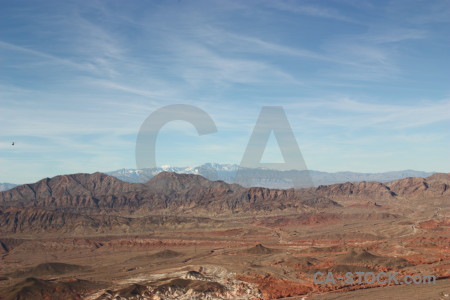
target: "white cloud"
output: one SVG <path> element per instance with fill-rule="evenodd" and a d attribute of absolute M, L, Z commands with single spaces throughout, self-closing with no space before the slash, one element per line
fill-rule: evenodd
<path fill-rule="evenodd" d="M 316 17 L 333 19 L 346 22 L 358 22 L 353 19 L 346 16 L 337 10 L 333 8 L 329 7 L 324 7 L 316 5 L 312 5 L 304 4 L 304 2 L 280 0 L 281 1 L 268 1 L 264 3 L 271 7 L 288 12 L 311 16 Z"/>

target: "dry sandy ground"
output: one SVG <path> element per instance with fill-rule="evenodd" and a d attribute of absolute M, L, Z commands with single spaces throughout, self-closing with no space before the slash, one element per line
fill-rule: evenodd
<path fill-rule="evenodd" d="M 388 299 L 394 299 L 429 300 L 450 299 L 450 279 L 436 281 L 436 284 L 430 285 L 416 285 L 404 286 L 384 287 L 347 292 L 334 292 L 322 295 L 316 295 L 306 299 L 329 300 L 338 300 L 361 299 L 369 300 Z M 287 299 L 298 300 L 304 298 L 303 296 L 301 297 L 296 297 L 284 298 Z"/>
<path fill-rule="evenodd" d="M 245 216 L 223 219 L 220 224 L 196 230 L 172 227 L 138 235 L 121 234 L 98 236 L 63 235 L 43 236 L 17 236 L 1 237 L 0 286 L 0 299 L 14 299 L 23 292 L 26 299 L 39 299 L 40 294 L 59 292 L 55 299 L 70 299 L 75 294 L 87 299 L 112 299 L 119 294 L 126 299 L 150 299 L 159 295 L 168 299 L 271 299 L 301 296 L 292 299 L 391 299 L 449 299 L 450 285 L 450 261 L 450 220 L 447 208 L 440 209 L 436 217 L 437 208 L 430 206 L 426 209 L 418 210 L 383 206 L 377 207 L 346 207 L 314 213 L 256 216 Z M 318 271 L 339 273 L 363 271 L 395 271 L 403 275 L 428 274 L 443 278 L 434 285 L 422 285 L 379 287 L 364 285 L 318 285 L 313 282 L 313 274 Z"/>

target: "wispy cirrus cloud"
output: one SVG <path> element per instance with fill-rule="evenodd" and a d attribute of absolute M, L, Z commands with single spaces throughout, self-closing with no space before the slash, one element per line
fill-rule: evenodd
<path fill-rule="evenodd" d="M 279 1 L 268 1 L 264 3 L 273 8 L 287 12 L 316 17 L 332 19 L 340 21 L 349 22 L 357 22 L 357 21 L 343 14 L 335 8 L 321 6 L 316 3 L 312 2 L 302 2 L 294 1 L 283 0 Z"/>
<path fill-rule="evenodd" d="M 321 170 L 338 170 L 348 163 L 356 170 L 370 170 L 370 165 L 362 158 L 388 156 L 387 162 L 378 161 L 380 168 L 411 169 L 406 158 L 398 159 L 401 146 L 411 148 L 410 160 L 417 168 L 428 170 L 448 167 L 442 149 L 449 138 L 444 128 L 449 124 L 448 75 L 448 28 L 439 25 L 448 6 L 444 0 L 429 5 L 419 1 L 413 3 L 398 1 L 374 5 L 370 2 L 346 0 L 323 2 L 268 1 L 259 3 L 238 1 L 198 2 L 143 3 L 135 2 L 91 2 L 87 4 L 62 2 L 39 5 L 29 2 L 31 8 L 26 10 L 12 3 L 6 4 L 0 13 L 2 36 L 0 43 L 0 89 L 0 144 L 0 155 L 11 159 L 2 161 L 2 174 L 22 175 L 14 167 L 27 167 L 18 160 L 30 161 L 34 158 L 53 162 L 54 168 L 47 172 L 46 164 L 32 164 L 27 170 L 28 179 L 39 179 L 41 174 L 57 174 L 83 170 L 75 161 L 87 163 L 90 170 L 108 170 L 115 166 L 134 167 L 134 143 L 137 132 L 144 119 L 156 109 L 169 104 L 186 103 L 201 107 L 214 118 L 219 130 L 217 134 L 197 139 L 195 131 L 184 122 L 174 122 L 163 129 L 158 147 L 161 160 L 169 164 L 171 159 L 183 165 L 203 158 L 219 162 L 238 163 L 263 105 L 283 105 L 301 145 L 305 145 L 304 156 L 311 158 L 311 165 Z M 17 139 L 23 147 L 20 154 L 10 152 L 10 139 Z M 429 140 L 435 144 L 427 149 L 420 141 L 428 131 L 435 133 Z M 422 163 L 413 154 L 435 156 L 434 162 Z M 341 163 L 332 160 L 334 152 L 348 158 Z M 399 147 L 380 155 L 387 143 Z M 419 12 L 408 7 L 423 7 Z M 361 160 L 350 161 L 352 154 Z M 2 181 L 14 181 L 5 177 Z"/>
<path fill-rule="evenodd" d="M 46 63 L 61 65 L 72 68 L 85 71 L 93 71 L 92 65 L 81 63 L 77 63 L 69 59 L 63 58 L 53 55 L 24 47 L 3 41 L 0 41 L 0 48 L 3 48 L 4 50 L 18 52 L 36 57 L 37 58 L 44 59 L 43 63 L 44 62 L 48 62 Z"/>
<path fill-rule="evenodd" d="M 304 107 L 302 104 L 292 104 L 285 107 L 300 111 L 307 111 L 301 116 L 306 120 L 329 126 L 340 126 L 346 128 L 360 128 L 370 127 L 382 130 L 388 128 L 400 130 L 403 129 L 415 128 L 441 122 L 450 122 L 450 116 L 447 111 L 450 111 L 450 100 L 446 99 L 438 102 L 423 102 L 412 105 L 408 104 L 401 105 L 372 103 L 360 101 L 348 98 L 342 98 L 326 101 L 318 101 L 311 105 L 307 103 Z M 307 110 L 319 110 L 317 109 L 333 112 L 332 116 L 324 118 L 319 117 L 315 117 L 316 113 L 308 113 Z"/>

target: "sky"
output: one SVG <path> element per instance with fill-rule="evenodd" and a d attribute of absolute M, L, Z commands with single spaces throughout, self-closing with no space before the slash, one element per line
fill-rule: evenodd
<path fill-rule="evenodd" d="M 156 143 L 156 161 L 157 165 L 194 166 L 208 162 L 240 164 L 257 119 L 264 106 L 282 106 L 308 168 L 323 171 L 379 172 L 409 169 L 444 172 L 450 172 L 450 1 L 430 0 L 367 1 L 363 0 L 292 1 L 35 1 L 0 1 L 0 182 L 26 183 L 61 174 L 103 172 L 124 168 L 136 168 L 135 150 L 137 135 L 144 121 L 156 110 L 171 104 L 188 104 L 204 110 L 215 122 L 217 132 L 199 136 L 193 125 L 183 121 L 173 121 L 162 127 Z M 282 156 L 272 135 L 263 161 L 278 162 Z"/>

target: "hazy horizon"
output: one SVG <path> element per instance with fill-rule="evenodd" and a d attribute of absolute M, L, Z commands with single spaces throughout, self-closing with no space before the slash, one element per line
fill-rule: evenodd
<path fill-rule="evenodd" d="M 346 172 L 350 173 L 371 174 L 380 174 L 394 172 L 406 172 L 410 171 L 414 172 L 435 173 L 450 173 L 450 172 L 427 171 L 421 170 L 408 169 L 400 170 L 390 170 L 378 172 L 369 172 L 371 171 L 366 172 L 362 171 L 360 172 L 349 170 L 332 171 L 322 170 L 317 170 L 307 169 L 303 171 L 330 173 L 328 174 L 342 173 L 346 173 Z M 64 173 L 53 175 L 45 176 L 45 175 L 33 181 L 17 182 L 8 181 L 4 181 L 0 182 L 0 184 L 5 183 L 17 185 L 34 183 L 42 179 L 46 178 L 50 178 L 61 175 L 69 175 L 79 173 L 83 173 L 90 174 L 98 172 L 106 174 L 122 170 L 142 170 L 131 167 L 132 168 L 122 168 L 111 170 L 98 170 L 90 172 L 84 172 Z M 206 164 L 233 165 L 239 167 L 239 164 L 231 164 L 207 162 L 199 165 L 182 166 L 166 165 L 159 165 L 155 168 L 165 169 L 169 169 L 169 173 L 171 168 L 181 169 L 188 168 L 196 168 L 202 166 Z"/>

